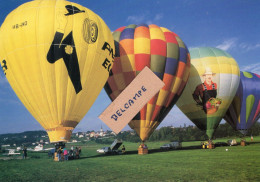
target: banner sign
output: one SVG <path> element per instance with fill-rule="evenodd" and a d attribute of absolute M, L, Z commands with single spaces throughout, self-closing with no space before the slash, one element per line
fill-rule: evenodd
<path fill-rule="evenodd" d="M 105 110 L 99 117 L 109 128 L 113 131 L 118 134 L 135 116 L 155 94 L 157 94 L 161 88 L 165 85 L 163 81 L 159 78 L 146 66 L 136 77 L 121 93 Z"/>

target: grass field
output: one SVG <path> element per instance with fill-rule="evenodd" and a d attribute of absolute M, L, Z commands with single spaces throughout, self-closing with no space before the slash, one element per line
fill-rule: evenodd
<path fill-rule="evenodd" d="M 63 162 L 55 162 L 50 158 L 48 158 L 47 153 L 29 153 L 26 160 L 19 159 L 1 160 L 2 156 L 0 158 L 0 182 L 11 181 L 89 181 L 200 181 L 236 181 L 260 181 L 260 137 L 255 137 L 253 142 L 244 147 L 240 146 L 232 146 L 218 147 L 212 150 L 199 148 L 200 142 L 184 142 L 182 150 L 160 151 L 159 147 L 166 142 L 159 142 L 147 143 L 149 150 L 149 155 L 138 155 L 137 152 L 138 143 L 124 143 L 127 153 L 123 155 L 102 155 L 96 153 L 96 149 L 107 145 L 103 145 L 92 143 L 84 144 L 76 144 L 82 147 L 82 154 L 80 159 Z M 223 141 L 227 142 L 227 138 L 220 140 L 216 140 L 213 142 Z M 246 141 L 251 141 L 248 137 Z M 71 147 L 68 143 L 67 148 Z"/>

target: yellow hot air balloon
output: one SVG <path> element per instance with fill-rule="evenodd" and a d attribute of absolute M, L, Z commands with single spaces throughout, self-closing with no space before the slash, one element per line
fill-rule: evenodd
<path fill-rule="evenodd" d="M 237 89 L 239 85 L 240 75 L 239 67 L 234 58 L 224 51 L 216 48 L 206 47 L 196 48 L 190 49 L 191 62 L 191 66 L 190 75 L 188 81 L 184 90 L 181 96 L 176 104 L 185 115 L 199 128 L 206 131 L 206 133 L 211 140 L 215 130 L 224 116 L 232 101 L 236 93 Z"/>
<path fill-rule="evenodd" d="M 47 132 L 52 143 L 59 142 L 65 142 L 69 140 L 73 130 L 87 112 L 93 103 L 103 87 L 109 75 L 110 68 L 112 67 L 114 54 L 114 41 L 110 30 L 100 17 L 90 10 L 80 5 L 63 0 L 36 0 L 24 4 L 20 6 L 8 15 L 1 27 L 0 34 L 0 55 L 1 65 L 11 86 L 19 98 L 25 106 Z"/>

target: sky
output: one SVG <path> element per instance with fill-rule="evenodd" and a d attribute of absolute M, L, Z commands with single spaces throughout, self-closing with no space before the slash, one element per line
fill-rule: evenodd
<path fill-rule="evenodd" d="M 256 1 L 238 0 L 234 1 L 218 0 L 195 0 L 130 0 L 70 0 L 88 8 L 100 16 L 108 26 L 112 32 L 118 28 L 124 26 L 143 23 L 150 24 L 155 24 L 162 27 L 165 27 L 179 35 L 189 49 L 196 47 L 217 47 L 229 53 L 237 62 L 241 71 L 248 71 L 260 74 L 260 13 L 259 9 L 260 5 L 260 1 Z M 16 133 L 25 131 L 40 130 L 44 130 L 41 126 L 32 116 L 22 104 L 10 86 L 1 68 L 0 70 L 0 134 L 9 133 Z M 75 129 L 74 131 L 100 130 L 101 126 L 105 130 L 109 129 L 98 117 L 111 102 L 103 89 L 91 108 Z M 193 125 L 191 121 L 175 106 L 159 126 L 174 126 Z M 4 22 L 5 18 L 11 11 L 27 1 L 28 0 L 0 0 L 0 25 Z M 127 125 L 124 130 L 130 129 Z"/>

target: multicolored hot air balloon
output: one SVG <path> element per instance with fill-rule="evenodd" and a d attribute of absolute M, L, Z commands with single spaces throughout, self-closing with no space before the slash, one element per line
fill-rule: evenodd
<path fill-rule="evenodd" d="M 216 48 L 204 47 L 196 48 L 190 49 L 191 61 L 191 65 L 190 76 L 187 84 L 182 94 L 177 103 L 177 105 L 182 112 L 199 128 L 206 131 L 207 136 L 212 139 L 215 130 L 219 124 L 226 112 L 231 103 L 239 85 L 240 73 L 239 68 L 236 62 L 229 54 L 222 50 Z"/>
<path fill-rule="evenodd" d="M 246 72 L 240 72 L 240 84 L 232 103 L 227 111 L 227 112 L 224 118 L 233 128 L 234 129 L 240 131 L 244 136 L 247 132 L 249 130 L 260 117 L 260 75 L 254 74 L 256 73 Z"/>
<path fill-rule="evenodd" d="M 112 67 L 114 53 L 114 40 L 111 32 L 107 26 L 101 18 L 90 10 L 80 5 L 63 0 L 36 0 L 23 4 L 8 15 L 1 27 L 0 34 L 0 56 L 1 66 L 11 86 L 21 101 L 29 111 L 47 131 L 49 136 L 50 142 L 64 142 L 69 141 L 72 131 L 88 111 L 106 82 L 109 75 L 109 67 Z"/>
<path fill-rule="evenodd" d="M 190 66 L 190 59 L 189 52 L 182 40 L 176 34 L 165 28 L 159 27 L 156 25 L 150 25 L 143 24 L 139 25 L 131 25 L 124 27 L 122 27 L 113 32 L 116 50 L 115 62 L 107 82 L 105 89 L 111 100 L 114 100 L 131 82 L 142 69 L 146 66 L 150 68 L 166 85 L 160 90 L 158 94 L 153 97 L 133 119 L 129 124 L 130 127 L 136 131 L 142 141 L 147 140 L 152 133 L 162 121 L 178 99 L 182 91 L 186 84 L 188 78 Z"/>

